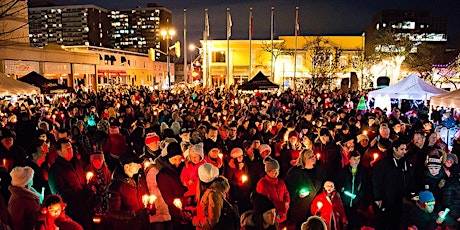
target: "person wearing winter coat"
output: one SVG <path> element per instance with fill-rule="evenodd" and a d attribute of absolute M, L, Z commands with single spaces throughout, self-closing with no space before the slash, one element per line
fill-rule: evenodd
<path fill-rule="evenodd" d="M 63 202 L 61 196 L 54 194 L 52 194 L 47 196 L 44 200 L 43 205 L 43 209 L 41 210 L 42 216 L 40 217 L 40 221 L 36 229 L 39 230 L 83 230 L 83 227 L 66 215 L 64 210 L 67 205 Z"/>
<path fill-rule="evenodd" d="M 350 163 L 344 168 L 343 168 L 339 174 L 338 183 L 337 183 L 340 193 L 345 212 L 348 220 L 348 228 L 353 229 L 360 228 L 359 219 L 358 208 L 367 207 L 366 204 L 363 204 L 365 189 L 367 185 L 366 180 L 366 173 L 364 168 L 360 164 L 361 155 L 358 151 L 353 151 L 350 155 Z"/>
<path fill-rule="evenodd" d="M 182 184 L 187 187 L 187 192 L 183 195 L 186 197 L 195 197 L 197 190 L 198 183 L 199 179 L 198 174 L 198 168 L 205 163 L 204 156 L 203 143 L 198 143 L 200 144 L 193 145 L 187 150 L 184 152 L 185 164 L 184 168 L 182 170 L 180 177 Z"/>
<path fill-rule="evenodd" d="M 451 229 L 455 229 L 459 227 L 460 217 L 460 178 L 458 174 L 453 176 L 447 180 L 445 185 L 443 188 L 443 193 L 442 208 L 449 208 L 450 212 L 446 216 L 444 223 L 447 226 Z"/>
<path fill-rule="evenodd" d="M 285 181 L 290 197 L 290 202 L 288 214 L 288 223 L 291 225 L 297 226 L 297 230 L 301 225 L 310 215 L 310 208 L 314 198 L 321 190 L 326 177 L 325 173 L 322 169 L 315 166 L 316 161 L 316 157 L 312 150 L 308 149 L 304 149 L 297 160 L 297 164 L 290 169 L 285 177 Z"/>
<path fill-rule="evenodd" d="M 108 193 L 107 195 L 108 188 L 111 182 L 111 173 L 106 164 L 104 160 L 104 155 L 102 151 L 96 152 L 90 155 L 90 164 L 85 170 L 85 177 L 87 183 L 91 190 L 90 200 L 92 211 L 93 216 L 105 216 L 108 209 Z"/>
<path fill-rule="evenodd" d="M 150 160 L 144 161 L 143 165 L 146 176 L 146 180 L 148 189 L 150 195 L 154 195 L 156 198 L 154 204 L 156 211 L 154 215 L 150 215 L 149 218 L 151 229 L 155 230 L 172 229 L 171 219 L 171 215 L 169 214 L 169 210 L 167 205 L 158 187 L 157 179 L 157 175 L 166 162 L 164 162 L 164 158 L 160 157 L 151 162 Z"/>
<path fill-rule="evenodd" d="M 215 229 L 215 228 L 219 221 L 226 197 L 230 187 L 228 180 L 225 177 L 219 176 L 218 168 L 208 163 L 205 163 L 199 167 L 198 171 L 200 182 L 208 186 L 200 198 L 200 202 L 196 208 L 196 215 L 193 216 L 192 221 L 192 225 L 196 227 L 197 230 L 206 230 Z"/>
<path fill-rule="evenodd" d="M 271 157 L 264 158 L 264 160 L 266 175 L 258 181 L 256 188 L 256 192 L 260 194 L 264 195 L 269 198 L 271 202 L 275 205 L 276 209 L 277 217 L 277 223 L 283 223 L 287 218 L 287 213 L 289 208 L 290 198 L 289 193 L 283 179 L 278 178 L 279 172 L 279 163 Z"/>
<path fill-rule="evenodd" d="M 407 203 L 403 209 L 402 224 L 403 229 L 407 229 L 416 227 L 416 229 L 424 230 L 428 230 L 437 229 L 437 227 L 441 225 L 444 220 L 439 216 L 440 210 L 440 204 L 436 203 L 435 196 L 434 198 L 433 193 L 427 190 L 423 190 L 418 194 L 419 200 Z"/>
<path fill-rule="evenodd" d="M 286 175 L 287 171 L 293 166 L 296 165 L 296 161 L 303 147 L 301 142 L 298 141 L 298 133 L 295 131 L 291 131 L 288 135 L 288 141 L 287 141 L 283 144 L 281 149 L 279 158 L 277 159 L 280 164 L 280 174 L 282 177 Z"/>
<path fill-rule="evenodd" d="M 251 190 L 249 180 L 253 179 L 249 177 L 249 168 L 245 161 L 244 162 L 243 151 L 241 148 L 234 148 L 231 152 L 230 156 L 231 158 L 228 163 L 227 167 L 225 167 L 225 171 L 224 175 L 228 180 L 230 185 L 230 190 L 229 194 L 232 201 L 238 202 L 239 208 L 241 212 L 246 211 L 250 209 L 250 202 L 249 197 Z"/>
<path fill-rule="evenodd" d="M 159 171 L 157 175 L 157 181 L 158 187 L 166 204 L 167 204 L 170 216 L 172 221 L 173 229 L 180 229 L 184 226 L 181 225 L 182 218 L 181 209 L 175 205 L 175 200 L 179 199 L 185 207 L 186 201 L 184 195 L 186 189 L 180 180 L 180 171 L 182 164 L 183 157 L 181 148 L 179 143 L 175 142 L 171 142 L 166 147 L 167 151 L 167 155 L 159 158 L 163 158 L 164 165 Z"/>
<path fill-rule="evenodd" d="M 52 193 L 60 195 L 67 204 L 69 205 L 66 210 L 68 215 L 83 226 L 87 228 L 92 223 L 89 209 L 90 209 L 87 201 L 89 198 L 89 190 L 86 184 L 84 173 L 80 159 L 74 156 L 73 147 L 69 140 L 62 138 L 57 141 L 57 150 L 58 156 L 49 171 L 49 178 L 48 182 Z"/>
<path fill-rule="evenodd" d="M 406 143 L 398 139 L 392 143 L 391 151 L 381 160 L 375 165 L 372 179 L 374 199 L 377 210 L 377 229 L 392 229 L 400 227 L 400 221 L 402 208 L 403 198 L 411 196 L 414 191 L 414 174 L 412 165 L 405 157 L 406 151 Z"/>
<path fill-rule="evenodd" d="M 320 133 L 317 140 L 313 145 L 313 152 L 317 155 L 318 159 L 317 166 L 322 168 L 325 171 L 328 178 L 334 178 L 338 171 L 341 167 L 340 148 L 334 143 L 333 143 L 329 134 L 329 130 L 325 128 L 322 128 L 319 133 Z"/>
<path fill-rule="evenodd" d="M 317 215 L 323 218 L 328 226 L 328 230 L 336 230 L 347 229 L 347 220 L 341 199 L 339 194 L 335 189 L 334 183 L 330 181 L 326 181 L 324 184 L 324 191 L 317 195 L 313 201 L 311 205 L 311 212 L 313 215 Z"/>
<path fill-rule="evenodd" d="M 253 203 L 254 209 L 246 212 L 241 215 L 240 219 L 241 229 L 244 230 L 279 230 L 279 225 L 277 221 L 276 215 L 277 215 L 275 206 L 273 202 L 269 198 L 264 195 L 260 194 L 254 191 L 251 195 L 251 202 Z"/>
<path fill-rule="evenodd" d="M 127 153 L 120 157 L 120 164 L 114 171 L 111 183 L 108 190 L 109 196 L 108 205 L 109 203 L 108 218 L 112 225 L 112 229 L 116 230 L 129 229 L 148 229 L 148 215 L 151 210 L 144 206 L 142 197 L 145 195 L 149 195 L 145 179 L 142 175 L 134 176 L 138 174 L 141 167 L 142 160 L 132 153 Z"/>
<path fill-rule="evenodd" d="M 14 167 L 10 173 L 12 180 L 9 189 L 11 192 L 11 196 L 8 205 L 8 211 L 11 217 L 11 225 L 13 229 L 28 230 L 33 230 L 38 223 L 41 208 L 40 205 L 40 200 L 43 199 L 40 193 L 39 193 L 32 187 L 34 172 L 32 168 L 28 167 Z"/>
<path fill-rule="evenodd" d="M 109 137 L 105 143 L 102 149 L 104 153 L 107 157 L 107 163 L 109 167 L 109 169 L 113 170 L 116 167 L 119 157 L 127 152 L 127 147 L 128 143 L 127 142 L 126 137 L 121 134 L 119 128 L 116 126 L 111 126 L 109 129 Z"/>
<path fill-rule="evenodd" d="M 422 178 L 417 178 L 419 183 L 418 182 L 417 189 L 420 191 L 427 190 L 431 191 L 438 202 L 442 202 L 442 189 L 440 185 L 441 180 L 445 180 L 447 177 L 445 173 L 442 169 L 442 158 L 436 155 L 428 156 L 426 168 Z"/>

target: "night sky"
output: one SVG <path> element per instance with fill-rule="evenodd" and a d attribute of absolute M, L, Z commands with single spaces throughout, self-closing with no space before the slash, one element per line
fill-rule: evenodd
<path fill-rule="evenodd" d="M 173 11 L 173 25 L 177 32 L 177 39 L 183 41 L 183 9 L 187 8 L 187 41 L 197 44 L 202 36 L 204 27 L 204 9 L 209 8 L 210 32 L 210 39 L 226 39 L 226 8 L 230 7 L 233 25 L 232 30 L 232 39 L 248 39 L 248 27 L 249 7 L 253 7 L 254 25 L 254 32 L 253 39 L 270 39 L 270 7 L 275 5 L 275 36 L 282 35 L 294 35 L 295 7 L 299 5 L 300 30 L 302 35 L 361 35 L 365 28 L 371 21 L 373 15 L 381 9 L 417 9 L 430 10 L 431 16 L 444 16 L 448 18 L 449 26 L 448 42 L 451 48 L 460 48 L 460 20 L 458 16 L 460 11 L 460 1 L 456 0 L 337 0 L 254 0 L 250 1 L 236 0 L 159 0 L 155 1 L 141 0 L 55 0 L 56 4 L 60 5 L 75 4 L 94 4 L 109 9 L 134 8 L 138 6 L 146 7 L 148 2 L 155 2 L 160 6 L 164 6 Z"/>

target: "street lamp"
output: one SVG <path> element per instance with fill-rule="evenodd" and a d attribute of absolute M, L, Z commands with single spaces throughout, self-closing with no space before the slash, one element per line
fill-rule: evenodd
<path fill-rule="evenodd" d="M 169 41 L 172 40 L 172 39 L 176 32 L 175 31 L 175 30 L 169 28 L 169 25 L 168 28 L 166 30 L 162 30 L 161 33 L 162 37 L 166 40 L 166 45 L 167 67 L 168 86 L 169 89 L 171 86 L 171 82 L 170 57 L 170 46 Z"/>

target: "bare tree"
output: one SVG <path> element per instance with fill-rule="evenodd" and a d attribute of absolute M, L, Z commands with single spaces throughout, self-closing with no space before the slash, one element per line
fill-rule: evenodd
<path fill-rule="evenodd" d="M 326 39 L 320 36 L 319 36 L 311 40 L 306 40 L 305 44 L 303 45 L 303 49 L 306 50 L 307 55 L 306 56 L 307 62 L 312 63 L 311 70 L 311 87 L 316 88 L 320 87 L 324 85 L 330 87 L 333 79 L 337 78 L 336 74 L 342 70 L 343 70 L 344 66 L 341 66 L 339 59 L 341 55 L 342 51 L 339 47 L 332 44 Z"/>
<path fill-rule="evenodd" d="M 275 71 L 276 73 L 275 66 L 277 65 L 275 65 L 277 58 L 281 55 L 292 55 L 293 53 L 293 51 L 289 50 L 286 45 L 285 41 L 281 42 L 274 42 L 272 48 L 272 44 L 264 41 L 262 47 L 262 51 L 268 52 L 272 57 L 273 55 L 273 60 L 272 64 L 273 64 L 272 70 L 273 70 L 272 76 L 274 76 Z"/>
<path fill-rule="evenodd" d="M 3 46 L 8 45 L 25 43 L 26 45 L 29 41 L 28 32 L 28 14 L 27 1 L 23 0 L 0 0 L 0 45 Z"/>

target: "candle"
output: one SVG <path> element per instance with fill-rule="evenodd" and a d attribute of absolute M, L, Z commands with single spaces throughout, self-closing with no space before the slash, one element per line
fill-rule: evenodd
<path fill-rule="evenodd" d="M 367 136 L 368 132 L 365 130 L 364 129 L 363 134 Z"/>
<path fill-rule="evenodd" d="M 220 111 L 219 113 L 218 111 L 217 116 L 220 117 L 221 115 Z"/>
<path fill-rule="evenodd" d="M 142 201 L 144 205 L 144 206 L 146 209 L 149 202 L 149 195 L 143 195 L 142 197 Z"/>
<path fill-rule="evenodd" d="M 93 217 L 92 221 L 93 219 L 93 223 L 97 224 L 101 223 L 101 218 L 96 216 L 94 217 Z"/>
<path fill-rule="evenodd" d="M 320 153 L 316 153 L 316 157 L 319 161 L 321 157 L 321 154 Z"/>
<path fill-rule="evenodd" d="M 374 153 L 373 156 L 374 161 L 376 161 L 378 159 L 379 155 L 378 153 Z"/>
<path fill-rule="evenodd" d="M 223 154 L 221 153 L 219 153 L 218 156 L 220 159 L 223 159 Z"/>
<path fill-rule="evenodd" d="M 88 183 L 89 183 L 92 178 L 94 175 L 92 172 L 88 172 L 86 175 L 87 184 Z"/>
<path fill-rule="evenodd" d="M 180 199 L 179 198 L 175 198 L 177 199 L 174 199 L 173 203 L 177 208 L 182 210 L 182 204 Z"/>
<path fill-rule="evenodd" d="M 148 201 L 151 206 L 156 200 L 158 198 L 154 195 L 150 195 L 149 197 L 149 201 Z"/>
<path fill-rule="evenodd" d="M 2 161 L 2 165 L 5 166 L 6 166 L 6 161 L 8 160 L 4 159 Z"/>
<path fill-rule="evenodd" d="M 247 179 L 248 181 L 248 176 L 246 175 L 242 175 L 242 178 L 241 176 L 242 183 L 246 183 Z"/>
<path fill-rule="evenodd" d="M 323 207 L 323 203 L 320 201 L 318 201 L 317 204 L 318 209 L 321 209 Z"/>

